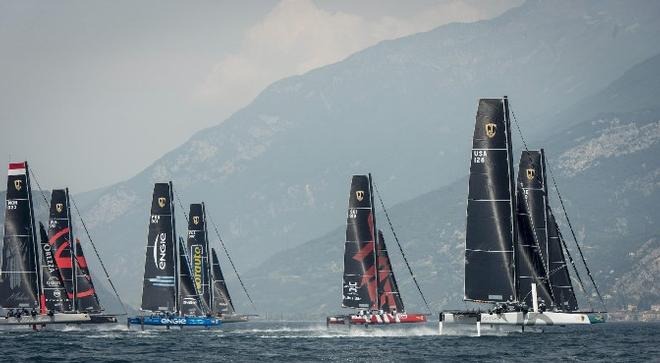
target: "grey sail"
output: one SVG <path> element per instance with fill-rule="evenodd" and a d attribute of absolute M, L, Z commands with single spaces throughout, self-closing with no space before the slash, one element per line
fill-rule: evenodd
<path fill-rule="evenodd" d="M 32 309 L 40 307 L 40 275 L 34 221 L 30 182 L 27 162 L 9 163 L 8 177 L 5 208 L 4 235 L 2 249 L 2 256 L 0 268 L 0 307 L 5 309 L 22 308 Z"/>
<path fill-rule="evenodd" d="M 147 311 L 178 312 L 177 299 L 176 256 L 175 233 L 173 194 L 171 183 L 155 183 L 152 200 L 146 252 L 141 309 Z"/>
<path fill-rule="evenodd" d="M 520 159 L 516 189 L 517 209 L 517 227 L 518 235 L 516 247 L 516 273 L 518 281 L 518 291 L 519 301 L 525 302 L 528 306 L 532 306 L 532 283 L 536 284 L 538 300 L 544 302 L 548 307 L 554 303 L 548 279 L 548 249 L 545 184 L 545 171 L 541 151 L 522 151 Z"/>
<path fill-rule="evenodd" d="M 215 249 L 211 249 L 212 263 L 212 274 L 213 300 L 212 309 L 214 313 L 230 314 L 235 312 L 235 310 L 223 275 Z"/>
<path fill-rule="evenodd" d="M 550 206 L 547 210 L 548 218 L 548 237 L 549 273 L 549 279 L 553 294 L 556 308 L 563 311 L 574 311 L 578 310 L 578 305 L 562 246 L 561 238 L 556 220 Z"/>
<path fill-rule="evenodd" d="M 513 171 L 511 144 L 510 122 L 508 112 L 508 102 L 506 98 L 480 99 L 474 129 L 468 194 L 465 254 L 465 275 L 464 300 L 485 302 L 501 302 L 517 300 L 514 262 L 514 254 L 516 222 L 515 215 Z"/>

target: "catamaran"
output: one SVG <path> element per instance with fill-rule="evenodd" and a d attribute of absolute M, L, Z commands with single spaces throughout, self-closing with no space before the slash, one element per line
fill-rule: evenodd
<path fill-rule="evenodd" d="M 187 326 L 216 327 L 221 325 L 221 320 L 208 313 L 209 309 L 203 295 L 196 287 L 195 275 L 199 270 L 200 278 L 204 270 L 201 260 L 199 266 L 191 267 L 183 239 L 176 241 L 175 214 L 172 183 L 155 183 L 152 200 L 145 263 L 141 311 L 140 316 L 128 318 L 127 325 L 154 326 L 178 326 L 182 327 Z M 202 249 L 193 252 L 203 258 Z M 199 278 L 199 285 L 203 285 L 203 279 Z M 192 239 L 192 244 L 197 244 L 196 239 Z"/>
<path fill-rule="evenodd" d="M 85 256 L 79 239 L 74 237 L 69 190 L 68 189 L 54 189 L 51 194 L 50 215 L 47 236 L 41 224 L 42 248 L 46 264 L 44 274 L 48 274 L 48 279 L 45 287 L 47 308 L 54 311 L 67 312 L 79 311 L 88 313 L 90 317 L 90 324 L 117 323 L 117 316 L 104 314 L 104 310 L 97 295 Z M 57 284 L 52 274 L 56 271 L 59 276 L 61 283 Z M 49 301 L 53 302 L 51 307 Z"/>
<path fill-rule="evenodd" d="M 41 243 L 37 242 L 29 171 L 27 162 L 9 163 L 2 257 L 2 264 L 0 268 L 0 307 L 6 310 L 5 316 L 0 318 L 0 325 L 32 325 L 33 329 L 50 324 L 59 324 L 89 322 L 91 319 L 89 313 L 76 310 L 68 301 L 60 272 L 56 264 L 53 251 L 44 227 L 40 227 Z"/>
<path fill-rule="evenodd" d="M 371 175 L 354 175 L 352 179 L 349 200 L 344 258 L 343 288 L 342 307 L 359 309 L 358 314 L 331 316 L 326 319 L 326 324 L 360 324 L 364 325 L 375 324 L 422 323 L 427 321 L 426 315 L 418 313 L 406 313 L 405 309 L 392 268 L 382 232 L 376 227 L 373 185 Z"/>
<path fill-rule="evenodd" d="M 568 255 L 583 289 L 582 283 L 549 205 L 545 155 L 543 151 L 522 151 L 517 182 L 514 183 L 514 175 L 508 98 L 480 99 L 474 131 L 468 194 L 465 252 L 464 301 L 492 304 L 488 311 L 446 311 L 440 313 L 440 331 L 447 323 L 476 323 L 479 333 L 481 324 L 522 326 L 588 324 L 604 322 L 605 312 L 579 311 L 564 252 Z"/>
<path fill-rule="evenodd" d="M 215 249 L 209 247 L 206 211 L 205 203 L 192 203 L 189 209 L 188 237 L 187 246 L 190 257 L 195 285 L 210 314 L 221 319 L 223 323 L 238 322 L 247 322 L 250 316 L 236 313 L 229 293 Z"/>

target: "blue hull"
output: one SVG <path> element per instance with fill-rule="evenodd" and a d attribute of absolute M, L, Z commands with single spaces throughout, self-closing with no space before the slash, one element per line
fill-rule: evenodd
<path fill-rule="evenodd" d="M 184 326 L 207 327 L 217 327 L 222 324 L 221 320 L 217 318 L 199 317 L 181 317 L 177 316 L 173 317 L 147 316 L 142 317 L 127 318 L 128 326 L 132 325 L 145 326 L 163 326 L 167 327 L 174 326 Z"/>

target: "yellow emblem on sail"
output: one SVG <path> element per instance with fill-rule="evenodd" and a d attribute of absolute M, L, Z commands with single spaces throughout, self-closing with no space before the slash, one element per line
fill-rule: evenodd
<path fill-rule="evenodd" d="M 364 197 L 364 191 L 356 191 L 356 197 L 358 201 L 363 201 Z"/>
<path fill-rule="evenodd" d="M 158 205 L 162 208 L 164 208 L 166 204 L 167 199 L 164 197 L 159 197 L 158 200 Z"/>
<path fill-rule="evenodd" d="M 198 225 L 200 220 L 200 217 L 198 216 L 193 216 L 193 223 L 196 225 Z"/>
<path fill-rule="evenodd" d="M 63 205 L 62 203 L 58 203 L 54 206 L 56 207 L 56 211 L 59 213 L 61 213 L 63 210 Z"/>
<path fill-rule="evenodd" d="M 22 189 L 22 180 L 17 180 L 19 179 L 15 180 L 14 181 L 14 185 L 16 190 L 19 191 Z"/>
<path fill-rule="evenodd" d="M 530 169 L 526 169 L 526 174 L 529 181 L 533 180 L 535 176 L 535 170 L 531 168 Z"/>
<path fill-rule="evenodd" d="M 496 133 L 497 125 L 493 123 L 487 123 L 486 125 L 485 123 L 485 128 L 486 136 L 490 138 L 492 138 L 494 137 Z"/>

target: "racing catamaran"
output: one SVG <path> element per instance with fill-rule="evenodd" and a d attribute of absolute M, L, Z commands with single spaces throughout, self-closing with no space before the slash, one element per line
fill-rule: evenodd
<path fill-rule="evenodd" d="M 0 325 L 32 325 L 33 329 L 50 324 L 80 323 L 90 321 L 90 315 L 86 312 L 73 311 L 65 295 L 64 285 L 57 267 L 51 244 L 42 225 L 40 229 L 41 243 L 37 242 L 28 162 L 9 163 L 2 257 L 0 272 L 0 307 L 5 310 L 4 318 L 0 316 Z"/>
<path fill-rule="evenodd" d="M 604 322 L 605 312 L 579 312 L 563 251 L 569 256 L 578 278 L 577 271 L 567 248 L 548 202 L 545 155 L 543 151 L 522 151 L 518 179 L 514 184 L 514 175 L 508 98 L 496 99 L 480 99 L 473 138 L 468 197 L 465 252 L 464 301 L 493 304 L 487 311 L 446 311 L 440 313 L 440 331 L 446 323 L 476 323 L 479 333 L 481 323 L 495 325 L 556 325 L 589 324 Z"/>
<path fill-rule="evenodd" d="M 196 288 L 194 278 L 194 271 L 189 262 L 184 242 L 180 239 L 177 247 L 172 183 L 155 183 L 152 200 L 145 263 L 141 309 L 142 314 L 136 317 L 128 318 L 127 325 L 154 326 L 164 326 L 168 328 L 172 326 L 191 326 L 212 327 L 221 325 L 221 320 L 209 314 L 203 315 L 208 309 L 202 295 Z"/>
<path fill-rule="evenodd" d="M 326 324 L 384 324 L 407 323 L 422 323 L 427 321 L 426 315 L 418 313 L 406 313 L 402 299 L 392 269 L 382 232 L 376 226 L 373 186 L 371 175 L 354 175 L 352 179 L 349 200 L 344 258 L 343 288 L 342 307 L 359 309 L 358 313 L 327 317 Z"/>

